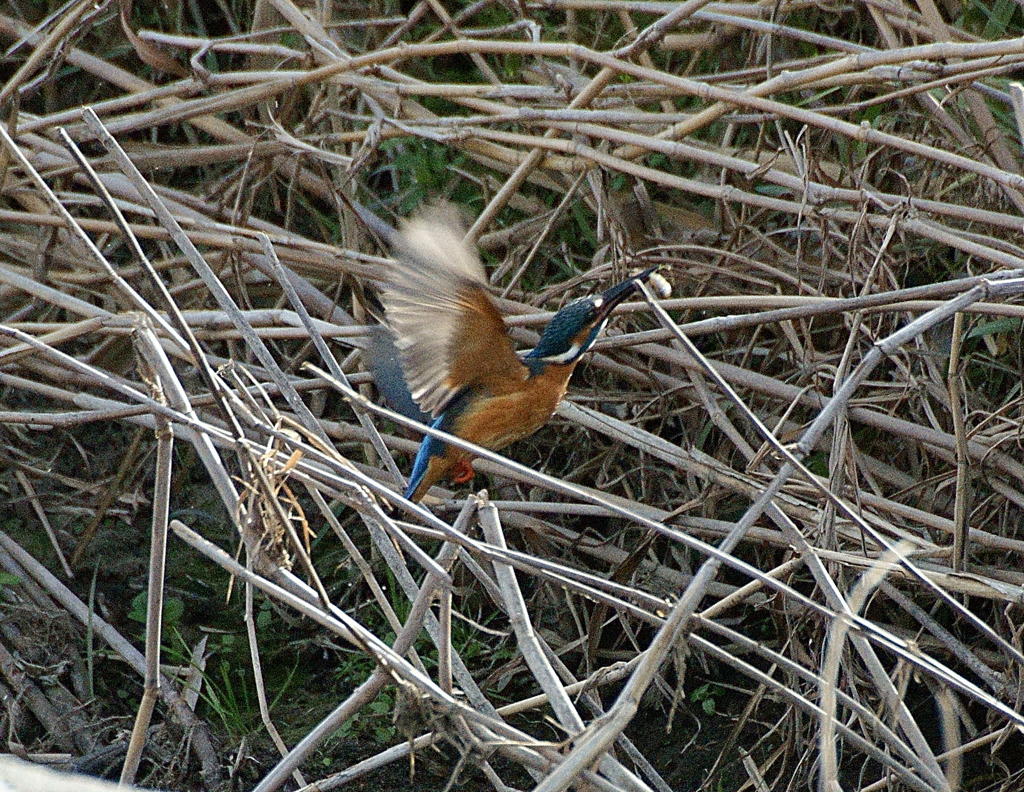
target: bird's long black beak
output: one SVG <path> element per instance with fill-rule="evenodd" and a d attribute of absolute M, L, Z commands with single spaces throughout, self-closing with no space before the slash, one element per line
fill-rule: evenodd
<path fill-rule="evenodd" d="M 650 267 L 628 278 L 606 290 L 601 295 L 602 302 L 597 311 L 597 321 L 601 321 L 609 315 L 614 308 L 637 290 L 640 281 L 646 282 L 658 268 Z"/>

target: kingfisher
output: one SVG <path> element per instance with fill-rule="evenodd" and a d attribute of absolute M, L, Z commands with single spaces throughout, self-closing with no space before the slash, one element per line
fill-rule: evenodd
<path fill-rule="evenodd" d="M 522 356 L 516 353 L 502 314 L 488 292 L 485 273 L 476 250 L 465 243 L 460 219 L 452 206 L 433 206 L 410 219 L 392 240 L 396 257 L 387 272 L 381 297 L 408 392 L 432 426 L 491 450 L 499 450 L 535 432 L 549 420 L 565 393 L 574 368 L 604 328 L 613 309 L 636 290 L 640 282 L 649 282 L 661 296 L 667 296 L 668 283 L 651 267 L 600 293 L 577 300 L 560 309 L 549 322 L 535 347 Z M 445 479 L 462 484 L 473 478 L 472 454 L 429 435 L 420 444 L 404 496 L 417 503 L 435 483 Z M 394 382 L 387 387 L 394 394 Z"/>

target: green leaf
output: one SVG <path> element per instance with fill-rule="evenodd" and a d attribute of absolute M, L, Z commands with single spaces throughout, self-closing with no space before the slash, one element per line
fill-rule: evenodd
<path fill-rule="evenodd" d="M 981 323 L 971 329 L 967 334 L 966 338 L 969 339 L 979 338 L 1003 332 L 1012 333 L 1019 333 L 1021 326 L 1021 320 L 1009 317 Z"/>
<path fill-rule="evenodd" d="M 132 599 L 131 608 L 128 614 L 128 618 L 143 624 L 146 622 L 146 613 L 147 591 L 141 591 Z"/>
<path fill-rule="evenodd" d="M 163 625 L 171 626 L 179 624 L 184 612 L 184 603 L 180 598 L 171 597 L 164 599 L 163 608 Z M 128 618 L 140 623 L 145 624 L 147 620 L 147 591 L 140 591 L 132 600 L 131 608 L 128 614 Z"/>

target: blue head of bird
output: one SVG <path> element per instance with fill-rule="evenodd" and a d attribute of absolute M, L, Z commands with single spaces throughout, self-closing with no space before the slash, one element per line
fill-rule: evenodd
<path fill-rule="evenodd" d="M 612 310 L 636 290 L 639 282 L 648 279 L 656 268 L 650 268 L 619 283 L 600 294 L 582 298 L 567 305 L 556 313 L 544 330 L 537 346 L 526 355 L 527 363 L 536 362 L 542 364 L 572 364 L 591 348 L 607 322 Z"/>

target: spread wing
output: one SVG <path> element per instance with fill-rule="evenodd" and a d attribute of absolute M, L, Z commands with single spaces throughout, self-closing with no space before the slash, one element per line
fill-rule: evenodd
<path fill-rule="evenodd" d="M 467 386 L 482 385 L 500 394 L 526 378 L 528 371 L 514 351 L 503 318 L 487 292 L 485 275 L 477 254 L 464 244 L 461 222 L 452 208 L 436 207 L 407 222 L 396 244 L 396 260 L 390 268 L 382 297 L 410 391 L 422 409 L 436 417 L 453 395 Z"/>

